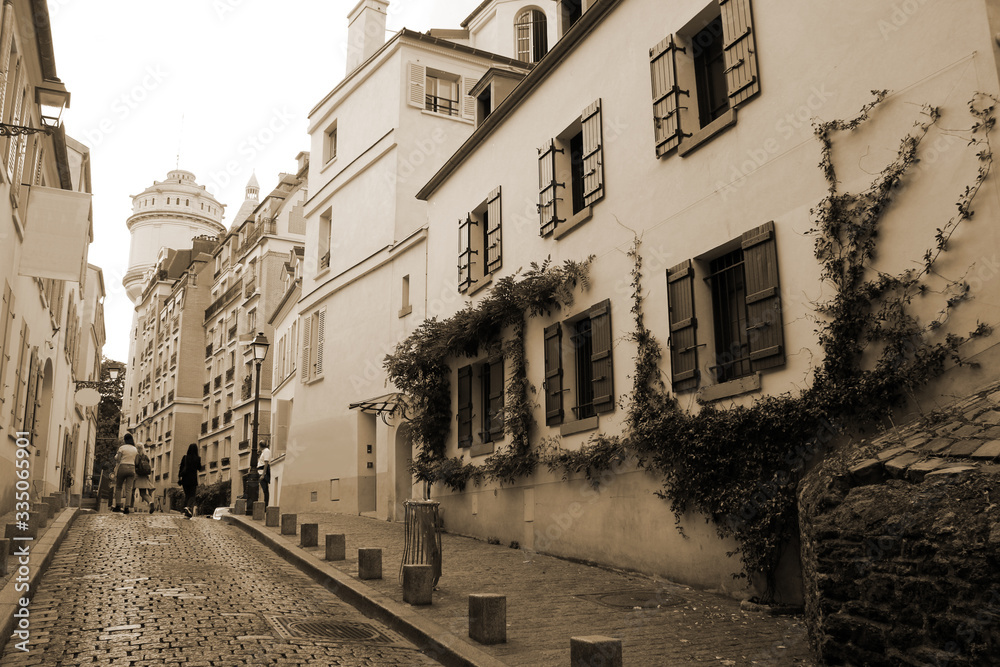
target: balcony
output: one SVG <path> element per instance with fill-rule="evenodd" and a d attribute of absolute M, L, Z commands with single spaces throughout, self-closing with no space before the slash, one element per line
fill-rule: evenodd
<path fill-rule="evenodd" d="M 205 353 L 206 358 L 211 357 L 213 352 L 213 344 L 209 343 L 206 347 L 206 355 Z"/>
<path fill-rule="evenodd" d="M 250 446 L 250 442 L 249 439 L 238 442 L 238 447 L 240 451 L 248 450 Z"/>
<path fill-rule="evenodd" d="M 230 464 L 230 458 L 228 457 L 223 457 L 221 460 L 221 464 L 223 467 L 231 465 Z"/>
<path fill-rule="evenodd" d="M 217 416 L 212 418 L 211 425 L 212 430 L 217 430 L 219 427 L 219 417 Z"/>
<path fill-rule="evenodd" d="M 209 466 L 210 470 L 216 470 L 218 467 L 218 462 L 216 461 L 210 461 Z"/>
<path fill-rule="evenodd" d="M 213 302 L 205 312 L 205 321 L 209 320 L 214 315 L 219 312 L 222 308 L 234 298 L 242 293 L 242 280 L 236 282 L 220 297 Z"/>
<path fill-rule="evenodd" d="M 201 434 L 203 435 L 208 433 L 208 429 L 209 423 L 207 422 L 202 422 L 201 427 Z"/>
<path fill-rule="evenodd" d="M 239 248 L 237 253 L 241 255 L 252 247 L 263 236 L 269 234 L 276 234 L 276 224 L 273 218 L 262 218 L 260 221 L 248 229 L 247 235 L 244 241 Z"/>
<path fill-rule="evenodd" d="M 211 393 L 211 384 L 212 383 L 209 382 L 205 383 L 203 389 L 205 397 Z"/>
<path fill-rule="evenodd" d="M 231 368 L 226 370 L 225 376 L 225 380 L 227 384 L 228 384 L 234 381 L 235 373 L 235 368 Z"/>
<path fill-rule="evenodd" d="M 244 294 L 245 298 L 249 298 L 257 291 L 257 287 L 256 280 L 255 276 L 251 276 L 247 285 L 246 286 Z"/>
<path fill-rule="evenodd" d="M 228 409 L 224 412 L 223 419 L 223 424 L 229 424 L 232 420 L 232 416 L 233 412 L 232 409 Z"/>
<path fill-rule="evenodd" d="M 214 388 L 219 390 L 222 386 L 222 377 L 221 375 L 214 377 Z"/>

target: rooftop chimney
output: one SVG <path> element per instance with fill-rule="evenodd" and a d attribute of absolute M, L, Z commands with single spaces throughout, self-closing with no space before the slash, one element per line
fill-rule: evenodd
<path fill-rule="evenodd" d="M 361 0 L 348 15 L 349 24 L 346 63 L 348 76 L 385 44 L 386 17 L 387 9 L 389 0 Z"/>

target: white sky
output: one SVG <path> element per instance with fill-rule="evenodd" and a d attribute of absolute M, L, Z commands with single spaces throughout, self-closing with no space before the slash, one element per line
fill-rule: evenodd
<path fill-rule="evenodd" d="M 344 76 L 348 13 L 358 0 L 290 0 L 280 3 L 255 0 L 48 0 L 58 75 L 71 93 L 71 106 L 62 115 L 68 134 L 91 147 L 95 239 L 88 260 L 103 269 L 105 283 L 106 357 L 126 362 L 132 310 L 121 283 L 127 267 L 130 238 L 125 223 L 131 212 L 131 198 L 178 166 L 189 171 L 227 207 L 224 224 L 228 227 L 244 199 L 245 184 L 255 170 L 263 198 L 276 184 L 278 173 L 296 171 L 295 155 L 308 148 L 307 114 Z M 391 0 L 388 12 L 388 34 L 401 29 L 457 28 L 481 0 Z"/>

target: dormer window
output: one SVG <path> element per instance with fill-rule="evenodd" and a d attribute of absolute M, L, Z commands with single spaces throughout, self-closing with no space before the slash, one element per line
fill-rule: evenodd
<path fill-rule="evenodd" d="M 539 61 L 547 51 L 547 32 L 546 15 L 539 9 L 525 9 L 516 17 L 515 24 L 516 56 L 519 61 L 534 63 Z"/>

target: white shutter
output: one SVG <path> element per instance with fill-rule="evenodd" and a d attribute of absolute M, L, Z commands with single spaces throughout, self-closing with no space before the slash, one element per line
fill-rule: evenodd
<path fill-rule="evenodd" d="M 478 79 L 471 77 L 464 77 L 464 83 L 462 101 L 462 117 L 469 120 L 475 120 L 476 114 L 476 99 L 470 95 L 471 92 L 478 82 Z"/>
<path fill-rule="evenodd" d="M 21 102 L 22 104 L 23 93 L 19 92 L 22 87 L 22 73 L 21 60 L 19 57 L 15 66 L 14 85 L 11 91 L 13 95 L 12 103 L 13 107 L 11 117 L 10 124 L 15 125 L 20 124 Z M 16 136 L 11 136 L 8 140 L 7 169 L 8 175 L 13 179 L 16 158 L 19 150 L 20 137 Z"/>
<path fill-rule="evenodd" d="M 317 321 L 316 347 L 315 354 L 316 363 L 315 364 L 315 377 L 323 376 L 323 354 L 325 335 L 325 308 L 316 313 Z"/>
<path fill-rule="evenodd" d="M 426 82 L 426 69 L 424 65 L 414 62 L 408 62 L 409 75 L 408 90 L 408 105 L 418 108 L 424 109 L 426 104 L 425 90 Z"/>
<path fill-rule="evenodd" d="M 3 5 L 2 28 L 0 31 L 0 115 L 2 115 L 4 110 L 5 97 L 8 80 L 8 75 L 11 51 L 11 44 L 13 36 L 14 18 L 14 11 L 13 4 L 8 2 Z"/>
<path fill-rule="evenodd" d="M 304 383 L 309 380 L 309 371 L 311 363 L 310 354 L 311 316 L 302 317 L 302 324 L 301 328 L 303 344 L 302 345 L 301 381 Z"/>

